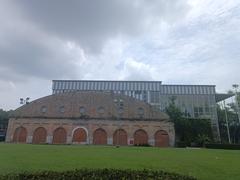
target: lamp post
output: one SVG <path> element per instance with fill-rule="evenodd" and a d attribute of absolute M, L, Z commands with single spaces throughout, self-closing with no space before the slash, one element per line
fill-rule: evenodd
<path fill-rule="evenodd" d="M 27 98 L 23 99 L 25 98 L 20 98 L 20 104 L 22 105 L 29 104 L 29 102 L 30 98 L 28 96 Z"/>
<path fill-rule="evenodd" d="M 120 147 L 119 142 L 119 137 L 120 123 L 120 114 L 124 113 L 123 112 L 123 99 L 122 99 L 119 97 L 118 97 L 114 99 L 114 102 L 116 106 L 117 112 L 118 129 L 117 132 L 117 139 L 116 146 L 117 148 Z"/>
<path fill-rule="evenodd" d="M 235 99 L 236 109 L 238 117 L 239 122 L 240 124 L 240 115 L 238 101 L 238 90 L 237 92 L 239 85 L 237 84 L 233 84 L 232 86 L 235 90 Z"/>

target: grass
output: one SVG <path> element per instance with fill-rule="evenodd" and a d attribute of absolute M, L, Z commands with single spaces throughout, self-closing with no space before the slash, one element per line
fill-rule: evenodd
<path fill-rule="evenodd" d="M 231 180 L 240 178 L 240 173 L 239 169 L 240 165 L 240 150 L 223 150 L 201 149 L 190 149 L 168 148 L 163 149 L 150 147 L 124 147 L 116 148 L 112 146 L 91 146 L 57 145 L 41 145 L 19 144 L 10 144 L 0 143 L 0 174 L 15 173 L 25 171 L 54 170 L 58 171 L 85 168 L 109 168 L 132 169 L 150 169 L 159 170 L 159 169 L 193 176 L 203 180 L 207 179 L 212 180 L 216 179 L 221 180 Z"/>

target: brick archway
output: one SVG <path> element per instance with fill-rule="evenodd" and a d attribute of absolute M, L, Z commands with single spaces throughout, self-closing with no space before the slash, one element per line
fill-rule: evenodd
<path fill-rule="evenodd" d="M 87 141 L 87 134 L 85 130 L 86 129 L 80 128 L 79 128 L 75 130 L 74 131 L 72 139 L 72 142 L 75 143 L 86 143 Z"/>
<path fill-rule="evenodd" d="M 128 145 L 128 143 L 127 134 L 125 130 L 121 129 L 118 129 L 114 132 L 113 137 L 113 145 Z"/>
<path fill-rule="evenodd" d="M 27 132 L 26 128 L 22 127 L 18 127 L 17 129 L 16 127 L 15 133 L 14 131 L 13 142 L 22 143 L 26 143 L 27 136 Z"/>
<path fill-rule="evenodd" d="M 67 133 L 65 129 L 61 127 L 60 127 L 56 129 L 53 134 L 53 144 L 65 144 L 67 139 Z"/>
<path fill-rule="evenodd" d="M 42 127 L 40 127 L 36 129 L 33 134 L 33 138 L 32 143 L 35 144 L 41 144 L 46 143 L 47 133 L 46 129 Z"/>
<path fill-rule="evenodd" d="M 134 137 L 134 145 L 144 145 L 148 144 L 148 134 L 146 133 L 147 132 L 141 129 L 140 129 L 136 131 L 135 130 Z"/>
<path fill-rule="evenodd" d="M 107 134 L 105 130 L 101 128 L 100 128 L 96 130 L 95 129 L 93 136 L 93 144 L 98 145 L 106 145 L 107 143 Z"/>
<path fill-rule="evenodd" d="M 167 132 L 163 130 L 160 130 L 156 132 L 154 137 L 155 139 L 155 146 L 160 147 L 168 147 L 169 145 L 169 136 Z"/>

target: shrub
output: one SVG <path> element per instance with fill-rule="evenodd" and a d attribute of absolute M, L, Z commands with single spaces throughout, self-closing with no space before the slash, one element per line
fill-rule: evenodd
<path fill-rule="evenodd" d="M 144 170 L 129 170 L 107 169 L 80 169 L 78 170 L 61 172 L 47 171 L 31 173 L 26 172 L 24 173 L 16 174 L 12 174 L 1 176 L 0 177 L 1 180 L 13 180 L 11 179 L 18 180 L 26 180 L 30 179 L 35 180 L 57 180 L 55 179 L 64 180 L 76 180 L 80 179 L 85 180 L 113 180 L 111 179 L 118 180 L 125 180 L 130 179 L 134 180 L 147 179 L 171 180 L 193 180 L 197 179 L 189 176 L 180 175 L 175 173 L 171 173 L 162 171 Z"/>
<path fill-rule="evenodd" d="M 187 147 L 187 143 L 183 141 L 178 141 L 180 142 L 176 142 L 176 147 L 182 148 L 186 148 Z"/>
<path fill-rule="evenodd" d="M 216 144 L 205 144 L 205 147 L 211 149 L 227 149 L 236 150 L 240 150 L 240 144 L 218 144 L 214 143 Z"/>
<path fill-rule="evenodd" d="M 134 144 L 134 146 L 138 146 L 147 147 L 151 147 L 151 145 L 149 144 Z"/>

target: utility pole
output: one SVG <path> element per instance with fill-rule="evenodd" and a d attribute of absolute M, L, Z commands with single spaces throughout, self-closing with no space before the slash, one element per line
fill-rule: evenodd
<path fill-rule="evenodd" d="M 236 109 L 238 117 L 239 122 L 240 124 L 240 114 L 239 110 L 238 97 L 238 90 L 237 92 L 239 85 L 238 84 L 234 84 L 232 85 L 235 90 L 235 99 Z"/>

